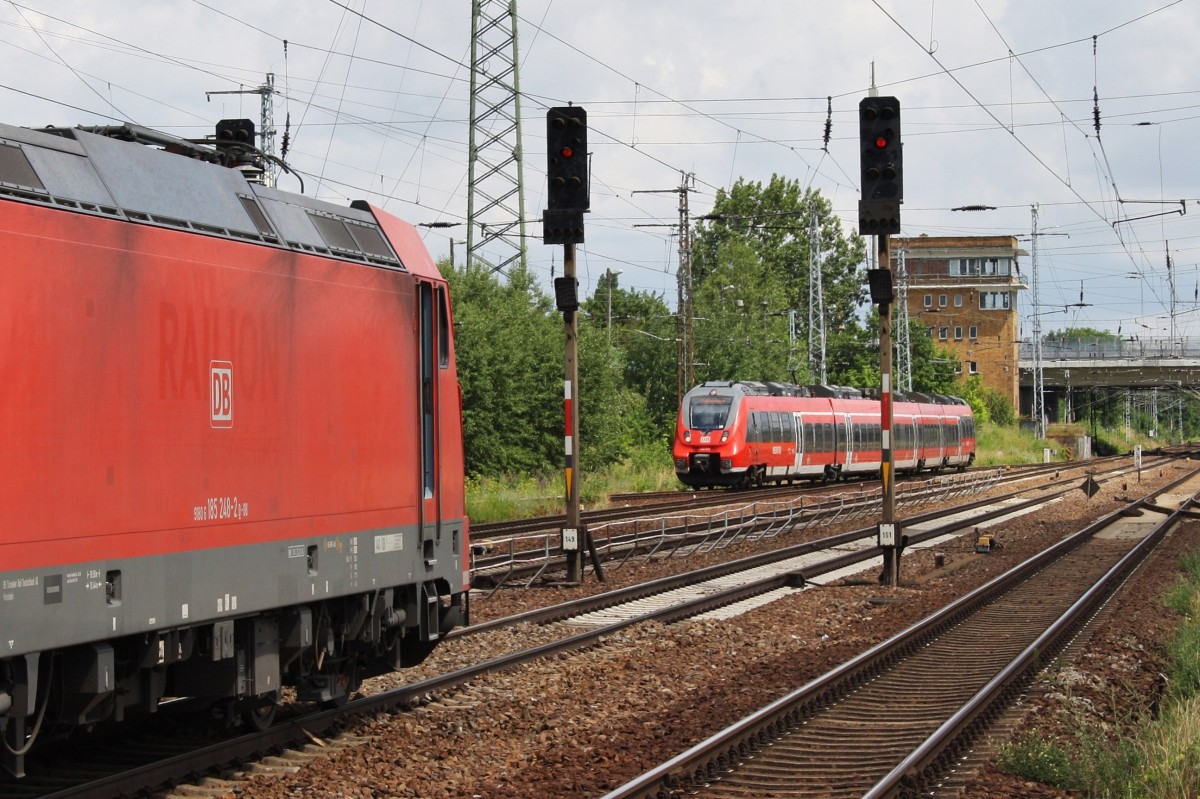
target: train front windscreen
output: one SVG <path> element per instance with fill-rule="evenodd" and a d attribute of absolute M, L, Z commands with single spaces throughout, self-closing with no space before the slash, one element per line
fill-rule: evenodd
<path fill-rule="evenodd" d="M 705 431 L 723 429 L 727 426 L 733 401 L 733 396 L 712 394 L 693 397 L 690 401 L 688 415 L 688 426 L 692 429 Z"/>

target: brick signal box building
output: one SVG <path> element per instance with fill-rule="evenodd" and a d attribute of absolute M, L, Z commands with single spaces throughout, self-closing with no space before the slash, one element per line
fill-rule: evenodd
<path fill-rule="evenodd" d="M 962 381 L 977 373 L 985 385 L 1009 398 L 1015 411 L 1019 410 L 1019 376 L 1018 341 L 1020 329 L 1017 292 L 1026 288 L 1020 273 L 1018 257 L 1027 255 L 1012 236 L 952 237 L 893 237 L 890 242 L 891 264 L 898 287 L 902 256 L 907 277 L 907 308 L 910 319 L 920 321 L 936 344 L 952 351 L 962 364 Z"/>

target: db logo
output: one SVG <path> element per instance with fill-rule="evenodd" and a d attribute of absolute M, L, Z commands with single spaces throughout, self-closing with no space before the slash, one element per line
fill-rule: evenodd
<path fill-rule="evenodd" d="M 232 391 L 232 363 L 227 361 L 210 361 L 210 399 L 211 425 L 215 428 L 228 428 L 233 426 Z"/>

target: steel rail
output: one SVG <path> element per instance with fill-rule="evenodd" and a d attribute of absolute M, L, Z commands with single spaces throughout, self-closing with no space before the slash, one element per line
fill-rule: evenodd
<path fill-rule="evenodd" d="M 709 782 L 758 749 L 766 746 L 805 721 L 808 717 L 858 689 L 976 611 L 1053 561 L 1090 539 L 1098 531 L 1196 475 L 1199 468 L 1105 516 L 1032 557 L 901 632 L 612 791 L 601 799 L 661 799 L 698 784 Z M 915 795 L 938 773 L 931 767 L 946 749 L 937 750 L 937 743 L 929 739 L 884 779 L 892 780 L 887 786 L 879 787 L 880 796 Z M 943 742 L 966 725 L 966 712 L 945 723 L 933 737 Z M 1040 646 L 1030 646 L 1019 658 L 1028 670 L 1030 655 L 1045 654 L 1047 644 L 1039 637 Z M 1133 548 L 1145 554 L 1161 536 L 1161 532 L 1151 544 Z M 1099 589 L 1093 588 L 1084 595 L 1095 598 Z M 982 709 L 969 719 L 974 724 L 983 713 Z M 1122 558 L 1118 566 L 1129 560 L 1131 553 Z M 1181 514 L 1173 513 L 1170 520 L 1172 524 Z M 1116 565 L 1107 574 L 1116 573 Z"/>

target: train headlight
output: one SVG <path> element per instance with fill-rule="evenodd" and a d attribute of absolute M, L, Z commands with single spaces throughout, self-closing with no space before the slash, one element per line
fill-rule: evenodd
<path fill-rule="evenodd" d="M 722 433 L 721 439 L 721 443 L 726 443 L 729 437 L 729 432 L 730 431 L 726 430 Z"/>
<path fill-rule="evenodd" d="M 684 439 L 685 443 L 691 443 L 692 436 L 690 428 L 684 431 Z"/>

